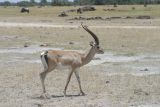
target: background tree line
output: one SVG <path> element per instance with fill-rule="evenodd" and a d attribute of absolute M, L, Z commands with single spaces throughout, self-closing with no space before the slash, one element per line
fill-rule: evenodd
<path fill-rule="evenodd" d="M 52 0 L 49 2 L 46 0 L 40 0 L 40 2 L 36 2 L 36 0 L 24 1 L 22 0 L 22 1 L 15 3 L 7 1 L 1 2 L 0 1 L 0 6 L 25 6 L 23 7 L 27 6 L 25 7 L 32 6 L 45 6 L 50 5 L 54 6 L 58 5 L 62 6 L 69 5 L 73 5 L 74 3 L 67 0 Z"/>
<path fill-rule="evenodd" d="M 40 2 L 36 2 L 36 0 L 32 0 L 28 1 L 21 1 L 16 3 L 8 2 L 10 1 L 0 2 L 0 6 L 38 6 L 36 5 L 43 6 L 47 5 L 58 6 L 73 5 L 116 5 L 114 4 L 119 5 L 125 5 L 130 4 L 128 5 L 135 4 L 160 4 L 160 0 L 73 0 L 73 2 L 72 2 L 68 0 L 52 0 L 49 2 L 46 0 L 40 0 Z"/>
<path fill-rule="evenodd" d="M 89 4 L 94 5 L 110 5 L 114 4 L 125 5 L 130 4 L 128 5 L 135 4 L 145 4 L 143 3 L 148 4 L 160 4 L 160 0 L 74 0 L 74 3 L 80 5 L 91 5 Z"/>

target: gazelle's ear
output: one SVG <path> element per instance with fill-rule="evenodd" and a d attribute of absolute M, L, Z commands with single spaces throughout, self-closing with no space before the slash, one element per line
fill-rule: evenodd
<path fill-rule="evenodd" d="M 92 40 L 90 43 L 90 46 L 94 46 L 94 42 Z"/>

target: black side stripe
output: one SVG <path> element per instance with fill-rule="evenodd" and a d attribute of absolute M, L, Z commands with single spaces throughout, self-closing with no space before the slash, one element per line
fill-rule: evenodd
<path fill-rule="evenodd" d="M 44 57 L 46 61 L 46 62 L 48 66 L 48 61 L 47 54 L 48 52 L 44 54 Z"/>

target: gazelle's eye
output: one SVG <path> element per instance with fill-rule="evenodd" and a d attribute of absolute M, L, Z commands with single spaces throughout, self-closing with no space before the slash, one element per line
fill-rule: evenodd
<path fill-rule="evenodd" d="M 98 49 L 101 47 L 97 46 Z"/>

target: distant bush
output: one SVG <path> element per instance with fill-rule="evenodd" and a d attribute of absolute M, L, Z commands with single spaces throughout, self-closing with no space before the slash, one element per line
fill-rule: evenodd
<path fill-rule="evenodd" d="M 114 2 L 113 7 L 117 7 L 117 3 L 115 3 Z"/>
<path fill-rule="evenodd" d="M 26 1 L 21 1 L 17 3 L 17 6 L 23 7 L 34 6 L 34 4 L 30 2 Z"/>
<path fill-rule="evenodd" d="M 135 7 L 132 7 L 132 10 L 135 10 Z"/>

